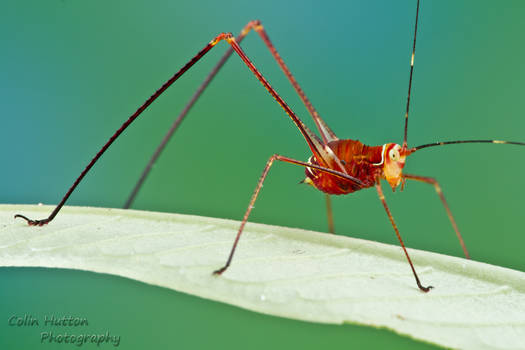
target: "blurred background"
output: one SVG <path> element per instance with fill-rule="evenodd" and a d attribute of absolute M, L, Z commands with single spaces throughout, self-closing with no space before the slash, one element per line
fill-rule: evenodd
<path fill-rule="evenodd" d="M 60 1 L 5 2 L 1 6 L 0 104 L 2 164 L 0 203 L 56 204 L 96 152 L 134 110 L 220 31 L 238 32 L 252 18 L 261 20 L 274 44 L 318 111 L 340 138 L 358 139 L 366 144 L 401 143 L 416 1 L 287 1 L 110 1 Z M 123 348 L 154 346 L 257 348 L 294 346 L 311 349 L 329 345 L 333 348 L 401 346 L 419 348 L 428 346 L 385 331 L 358 326 L 324 326 L 270 317 L 116 277 L 76 271 L 2 268 L 0 294 L 2 314 L 50 314 L 80 315 L 94 321 L 91 330 L 108 330 L 121 335 Z M 421 5 L 408 138 L 410 146 L 444 140 L 492 138 L 525 142 L 525 76 L 523 34 L 524 3 L 520 1 L 490 2 L 422 1 Z M 236 55 L 232 56 L 190 113 L 156 165 L 132 207 L 136 209 L 191 214 L 240 220 L 267 159 L 275 153 L 305 161 L 311 154 L 298 130 Z M 473 259 L 525 271 L 523 213 L 525 147 L 499 145 L 458 145 L 422 150 L 409 158 L 404 172 L 438 178 Z M 157 144 L 205 76 L 228 47 L 222 42 L 154 103 L 101 158 L 66 204 L 121 208 Z M 327 232 L 324 195 L 310 187 L 296 184 L 305 176 L 302 168 L 286 164 L 274 165 L 249 221 Z M 385 186 L 388 201 L 407 246 L 462 257 L 462 250 L 432 185 L 409 183 L 404 191 L 393 193 Z M 398 245 L 375 190 L 371 189 L 333 199 L 336 233 Z M 307 111 L 258 36 L 253 32 L 241 43 L 247 54 L 287 102 L 310 127 L 315 128 Z M 0 332 L 11 347 L 35 346 L 39 340 L 36 329 L 6 327 L 4 322 Z"/>

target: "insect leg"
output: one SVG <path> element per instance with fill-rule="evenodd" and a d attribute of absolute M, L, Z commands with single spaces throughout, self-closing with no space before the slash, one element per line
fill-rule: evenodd
<path fill-rule="evenodd" d="M 296 160 L 286 157 L 274 154 L 267 162 L 265 167 L 259 179 L 254 192 L 251 198 L 247 209 L 244 215 L 226 263 L 223 267 L 213 272 L 213 274 L 218 275 L 222 274 L 230 265 L 234 255 L 237 245 L 246 223 L 261 189 L 264 181 L 274 161 L 277 160 L 306 167 L 314 168 L 319 170 L 342 178 L 360 185 L 362 185 L 361 181 L 346 174 L 337 171 L 301 161 Z"/>
<path fill-rule="evenodd" d="M 281 106 L 296 125 L 304 137 L 317 160 L 322 166 L 329 167 L 336 167 L 346 174 L 346 171 L 340 161 L 326 144 L 321 142 L 316 135 L 311 132 L 306 126 L 288 106 L 255 67 L 244 53 L 238 44 L 233 40 L 230 43 L 252 72 L 274 98 Z M 283 69 L 287 70 L 285 65 Z M 331 211 L 327 214 L 331 215 Z M 300 88 L 296 83 L 297 88 Z M 308 101 L 304 95 L 303 93 L 304 98 Z"/>
<path fill-rule="evenodd" d="M 210 83 L 234 51 L 232 47 L 230 47 L 211 71 L 192 96 L 189 101 L 178 116 L 168 131 L 163 138 L 161 142 L 154 152 L 125 203 L 123 207 L 124 209 L 128 209 L 133 202 L 144 182 L 148 176 L 153 166 L 171 138 L 193 106 Z M 239 44 L 254 26 L 260 25 L 260 21 L 250 21 L 243 29 L 236 39 Z"/>
<path fill-rule="evenodd" d="M 309 100 L 286 65 L 269 38 L 268 34 L 259 20 L 255 20 L 249 22 L 242 30 L 236 39 L 239 44 L 252 29 L 257 32 L 288 79 L 305 105 L 312 117 L 321 135 L 324 144 L 338 139 L 335 134 L 322 119 Z M 134 187 L 131 193 L 123 207 L 126 209 L 130 207 L 153 166 L 172 136 L 179 126 L 186 115 L 215 76 L 233 52 L 233 48 L 229 48 L 196 91 L 188 103 L 184 108 L 172 125 L 153 154 Z M 334 233 L 333 218 L 330 199 L 326 198 L 328 223 L 330 232 Z M 346 169 L 340 164 L 338 164 L 341 170 Z M 338 159 L 335 159 L 336 163 L 340 163 Z"/>
<path fill-rule="evenodd" d="M 111 145 L 130 124 L 151 104 L 169 87 L 196 63 L 221 40 L 230 40 L 232 34 L 226 33 L 221 33 L 210 42 L 200 51 L 176 73 L 169 79 L 152 95 L 132 114 L 110 138 L 98 152 L 95 156 L 88 164 L 78 177 L 57 206 L 47 218 L 39 220 L 30 219 L 25 216 L 17 213 L 14 218 L 23 218 L 30 226 L 42 226 L 50 222 L 56 216 L 72 193 L 84 177 L 98 160 Z"/>
<path fill-rule="evenodd" d="M 333 152 L 329 152 L 314 133 L 306 126 L 277 93 L 256 67 L 252 63 L 233 37 L 231 33 L 221 33 L 210 42 L 176 73 L 167 81 L 130 116 L 97 153 L 75 181 L 61 201 L 47 219 L 37 220 L 33 220 L 17 213 L 14 218 L 22 218 L 30 225 L 36 225 L 41 226 L 50 222 L 58 213 L 69 197 L 80 182 L 102 155 L 109 147 L 132 122 L 157 98 L 218 43 L 223 40 L 228 42 L 250 70 L 260 82 L 280 105 L 297 127 L 305 139 L 309 147 L 319 163 L 329 167 L 333 160 Z"/>
<path fill-rule="evenodd" d="M 460 243 L 466 258 L 469 259 L 470 257 L 463 239 L 458 228 L 454 218 L 450 209 L 447 203 L 443 194 L 440 186 L 436 179 L 430 177 L 416 176 L 418 175 L 403 174 L 403 178 L 424 182 L 433 185 L 445 208 L 450 221 L 455 231 Z"/>
<path fill-rule="evenodd" d="M 294 88 L 311 115 L 321 135 L 322 140 L 325 145 L 329 142 L 339 140 L 335 134 L 328 126 L 321 117 L 307 97 L 295 78 L 272 43 L 262 24 L 260 22 L 253 28 L 257 32 L 270 51 L 272 55 Z M 333 215 L 330 196 L 326 193 L 326 204 L 329 233 L 335 233 L 334 226 Z M 340 169 L 344 170 L 345 168 L 341 165 L 339 160 L 335 159 L 336 163 L 338 163 Z"/>
<path fill-rule="evenodd" d="M 338 140 L 335 134 L 322 119 L 307 97 L 302 89 L 288 68 L 272 43 L 262 24 L 260 22 L 253 28 L 257 32 L 270 51 L 272 55 L 296 91 L 299 96 L 311 115 L 320 133 L 324 143 L 326 144 L 331 141 Z"/>
<path fill-rule="evenodd" d="M 385 209 L 391 223 L 395 231 L 397 237 L 405 254 L 413 273 L 417 284 L 420 289 L 424 292 L 428 292 L 433 287 L 431 286 L 425 287 L 421 284 L 412 262 L 410 257 L 407 251 L 396 224 L 394 220 L 390 210 L 386 202 L 382 188 L 380 182 L 378 181 L 375 186 L 377 190 L 380 199 Z"/>

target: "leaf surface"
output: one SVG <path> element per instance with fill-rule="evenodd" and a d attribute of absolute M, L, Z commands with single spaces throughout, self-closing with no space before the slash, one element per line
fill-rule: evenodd
<path fill-rule="evenodd" d="M 35 218 L 45 218 L 53 207 L 0 205 L 0 266 L 33 266 L 77 269 L 117 275 L 226 303 L 262 313 L 308 321 L 337 324 L 352 323 L 389 328 L 399 333 L 447 347 L 470 349 L 525 349 L 525 273 L 464 259 L 410 249 L 410 253 L 423 284 L 436 287 L 426 294 L 419 291 L 400 247 L 341 236 L 289 228 L 248 223 L 231 266 L 220 278 L 210 273 L 224 264 L 239 226 L 239 222 L 195 216 L 115 209 L 65 207 L 52 223 L 43 227 L 29 227 L 24 221 L 12 219 L 16 212 Z"/>

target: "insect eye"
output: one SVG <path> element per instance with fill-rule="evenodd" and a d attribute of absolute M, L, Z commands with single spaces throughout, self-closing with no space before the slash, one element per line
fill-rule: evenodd
<path fill-rule="evenodd" d="M 399 160 L 400 155 L 399 154 L 398 150 L 396 149 L 391 149 L 389 152 L 389 156 L 391 160 L 395 161 Z"/>

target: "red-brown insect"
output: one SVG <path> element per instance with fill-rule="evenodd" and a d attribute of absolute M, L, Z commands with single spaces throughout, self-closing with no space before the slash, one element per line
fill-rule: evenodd
<path fill-rule="evenodd" d="M 409 263 L 419 288 L 427 293 L 432 286 L 422 286 L 384 197 L 380 179 L 386 180 L 394 191 L 400 185 L 402 189 L 406 180 L 414 180 L 428 183 L 434 186 L 445 208 L 463 249 L 465 256 L 469 257 L 466 247 L 437 181 L 433 178 L 406 174 L 403 173 L 406 157 L 420 149 L 448 144 L 465 143 L 501 143 L 521 145 L 525 143 L 490 140 L 463 140 L 431 143 L 415 147 L 408 147 L 407 141 L 408 119 L 414 62 L 419 6 L 419 0 L 417 4 L 407 101 L 405 116 L 404 138 L 402 144 L 388 143 L 378 146 L 367 146 L 358 141 L 339 139 L 321 118 L 304 93 L 277 52 L 259 21 L 251 21 L 243 29 L 237 38 L 225 33 L 220 34 L 207 45 L 136 110 L 99 151 L 83 171 L 48 218 L 40 220 L 33 220 L 19 214 L 15 215 L 26 220 L 28 224 L 41 226 L 50 222 L 58 213 L 78 184 L 101 156 L 118 137 L 147 107 L 219 42 L 223 40 L 227 41 L 231 46 L 197 91 L 179 116 L 150 161 L 125 206 L 129 207 L 157 157 L 184 117 L 206 87 L 234 50 L 256 77 L 285 111 L 295 124 L 304 137 L 313 155 L 305 162 L 275 154 L 268 160 L 245 213 L 226 264 L 213 273 L 221 274 L 230 266 L 236 247 L 263 183 L 273 163 L 277 160 L 305 167 L 305 178 L 304 182 L 326 193 L 328 214 L 330 231 L 334 232 L 329 195 L 348 194 L 369 187 L 375 187 Z M 319 131 L 321 137 L 316 136 L 296 115 L 251 62 L 239 45 L 242 40 L 252 29 L 258 33 L 308 109 Z"/>

